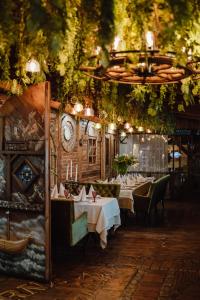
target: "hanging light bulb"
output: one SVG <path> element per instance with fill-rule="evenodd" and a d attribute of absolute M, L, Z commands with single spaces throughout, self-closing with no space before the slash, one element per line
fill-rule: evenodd
<path fill-rule="evenodd" d="M 83 110 L 83 106 L 80 102 L 76 102 L 74 106 L 74 110 L 78 113 L 82 111 Z"/>
<path fill-rule="evenodd" d="M 126 132 L 125 131 L 121 131 L 120 136 L 122 137 L 126 137 Z"/>
<path fill-rule="evenodd" d="M 109 130 L 116 130 L 117 127 L 115 123 L 111 122 L 113 123 L 109 123 L 108 126 Z"/>
<path fill-rule="evenodd" d="M 146 130 L 147 133 L 151 133 L 152 131 L 149 129 Z"/>
<path fill-rule="evenodd" d="M 94 112 L 93 108 L 89 107 L 85 107 L 87 108 L 84 108 L 84 116 L 94 116 Z"/>
<path fill-rule="evenodd" d="M 95 129 L 99 130 L 100 129 L 101 129 L 102 126 L 101 123 L 95 123 L 95 127 L 94 125 Z"/>
<path fill-rule="evenodd" d="M 143 132 L 144 130 L 145 129 L 141 126 L 139 126 L 137 130 L 139 131 L 137 132 Z"/>
<path fill-rule="evenodd" d="M 133 127 L 130 127 L 128 130 L 129 133 L 133 133 L 134 131 Z"/>
<path fill-rule="evenodd" d="M 146 34 L 146 43 L 147 49 L 148 49 L 152 50 L 154 45 L 154 36 L 152 31 L 147 31 Z"/>
<path fill-rule="evenodd" d="M 35 73 L 39 73 L 40 71 L 40 65 L 38 61 L 36 59 L 32 58 L 26 63 L 25 70 L 28 72 Z"/>
<path fill-rule="evenodd" d="M 129 129 L 131 127 L 130 123 L 126 122 L 124 125 L 124 127 L 125 129 Z"/>
<path fill-rule="evenodd" d="M 118 47 L 120 40 L 120 39 L 117 35 L 114 40 L 113 46 L 113 50 L 116 51 Z"/>

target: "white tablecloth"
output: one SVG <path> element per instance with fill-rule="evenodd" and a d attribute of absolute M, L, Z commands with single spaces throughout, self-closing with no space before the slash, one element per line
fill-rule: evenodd
<path fill-rule="evenodd" d="M 78 218 L 83 212 L 87 212 L 88 224 L 88 229 L 91 233 L 92 232 L 96 231 L 100 236 L 100 243 L 102 248 L 105 248 L 107 244 L 107 232 L 113 225 L 115 230 L 120 224 L 121 226 L 120 211 L 118 202 L 116 198 L 100 197 L 102 198 L 97 198 L 95 203 L 90 201 L 90 202 L 83 201 L 79 202 L 75 202 L 74 207 L 75 214 L 75 218 Z"/>
<path fill-rule="evenodd" d="M 131 210 L 134 214 L 134 202 L 133 193 L 136 188 L 146 183 L 146 182 L 153 181 L 154 179 L 154 177 L 148 177 L 143 181 L 139 182 L 135 185 L 128 187 L 130 186 L 121 186 L 120 190 L 119 199 L 119 204 L 120 208 L 123 208 Z"/>

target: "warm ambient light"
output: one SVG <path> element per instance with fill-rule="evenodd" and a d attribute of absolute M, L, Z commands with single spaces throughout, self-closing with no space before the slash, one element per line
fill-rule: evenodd
<path fill-rule="evenodd" d="M 144 130 L 145 129 L 141 126 L 138 127 L 138 132 L 143 132 Z"/>
<path fill-rule="evenodd" d="M 126 137 L 126 132 L 122 131 L 120 134 L 121 137 Z"/>
<path fill-rule="evenodd" d="M 120 40 L 120 39 L 117 35 L 114 40 L 113 46 L 113 50 L 117 50 Z"/>
<path fill-rule="evenodd" d="M 124 127 L 125 129 L 129 129 L 131 127 L 130 123 L 126 122 L 124 125 Z"/>
<path fill-rule="evenodd" d="M 147 133 L 151 133 L 152 131 L 149 129 L 146 130 Z"/>
<path fill-rule="evenodd" d="M 74 110 L 78 113 L 82 111 L 83 110 L 83 106 L 80 102 L 76 102 L 74 106 Z"/>
<path fill-rule="evenodd" d="M 84 116 L 94 116 L 94 112 L 93 108 L 87 107 L 85 108 L 84 109 Z"/>
<path fill-rule="evenodd" d="M 109 123 L 108 126 L 109 130 L 116 130 L 117 127 L 115 123 Z"/>
<path fill-rule="evenodd" d="M 99 46 L 98 45 L 95 51 L 96 55 L 100 55 L 99 54 L 101 50 L 101 47 Z"/>
<path fill-rule="evenodd" d="M 26 67 L 25 68 L 27 72 L 35 73 L 39 73 L 40 71 L 40 65 L 38 61 L 35 59 L 34 58 L 30 59 L 26 64 Z"/>
<path fill-rule="evenodd" d="M 95 123 L 94 127 L 96 127 L 94 128 L 98 130 L 101 129 L 102 126 L 101 123 Z"/>
<path fill-rule="evenodd" d="M 129 133 L 133 133 L 134 131 L 133 127 L 130 127 L 128 130 Z"/>
<path fill-rule="evenodd" d="M 153 32 L 149 31 L 147 31 L 146 34 L 146 44 L 147 48 L 152 50 L 154 45 L 154 37 Z"/>

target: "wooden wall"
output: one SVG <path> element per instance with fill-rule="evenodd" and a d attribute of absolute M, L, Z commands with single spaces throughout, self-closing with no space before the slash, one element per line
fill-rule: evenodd
<path fill-rule="evenodd" d="M 104 179 L 112 175 L 112 163 L 114 156 L 118 150 L 117 137 L 113 134 L 106 133 L 104 128 L 100 130 L 94 130 L 94 125 L 93 121 L 76 119 L 72 116 L 65 114 L 60 115 L 54 110 L 51 115 L 51 131 L 53 139 L 51 145 L 55 145 L 53 150 L 51 146 L 51 153 L 55 155 L 56 151 L 57 165 L 55 169 L 55 173 L 57 173 L 57 176 L 51 176 L 54 177 L 50 185 L 53 186 L 56 182 L 57 177 L 57 183 L 64 182 L 66 179 L 66 170 L 67 162 L 69 165 L 72 159 L 73 166 L 72 179 L 75 180 L 76 163 L 78 167 L 78 181 L 82 182 L 89 181 L 94 181 L 100 179 Z M 62 121 L 65 115 L 70 122 L 75 122 L 75 133 L 76 137 L 73 147 L 67 151 L 64 149 L 62 141 L 63 137 Z M 96 155 L 96 163 L 89 163 L 88 152 L 88 143 L 90 137 L 96 139 L 97 150 Z M 106 148 L 106 140 L 109 145 L 109 149 Z"/>

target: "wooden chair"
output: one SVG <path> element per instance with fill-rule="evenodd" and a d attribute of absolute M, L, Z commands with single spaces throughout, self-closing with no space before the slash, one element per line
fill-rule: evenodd
<path fill-rule="evenodd" d="M 82 239 L 88 234 L 87 223 L 87 213 L 84 212 L 79 218 L 75 219 L 74 214 L 74 200 L 51 200 L 51 215 L 52 223 L 51 227 L 53 248 L 57 247 L 74 246 Z"/>
<path fill-rule="evenodd" d="M 164 198 L 168 182 L 169 182 L 170 175 L 166 175 L 158 179 L 152 183 L 148 183 L 140 188 L 140 187 L 134 191 L 133 195 L 134 201 L 134 207 L 137 215 L 140 211 L 143 211 L 147 216 L 149 220 L 152 211 L 153 209 L 156 213 L 157 211 L 157 207 L 160 202 L 162 205 L 163 210 L 164 208 Z"/>

